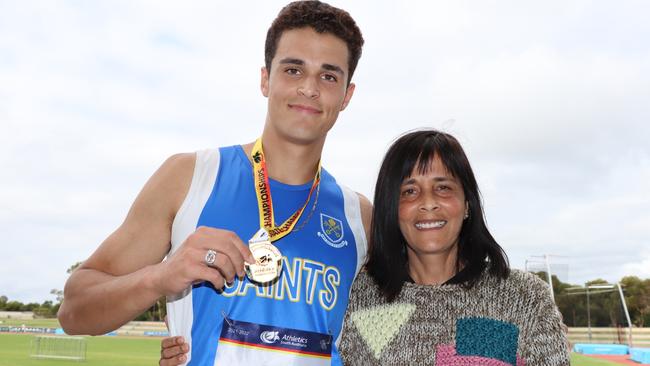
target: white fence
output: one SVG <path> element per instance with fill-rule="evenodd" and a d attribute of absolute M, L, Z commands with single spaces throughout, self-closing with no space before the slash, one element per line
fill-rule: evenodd
<path fill-rule="evenodd" d="M 87 347 L 85 338 L 81 337 L 57 336 L 36 336 L 32 341 L 31 353 L 30 356 L 34 358 L 63 359 L 79 361 L 84 361 L 86 358 L 86 351 Z"/>

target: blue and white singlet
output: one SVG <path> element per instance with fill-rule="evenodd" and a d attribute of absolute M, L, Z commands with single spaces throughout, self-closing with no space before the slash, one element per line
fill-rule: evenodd
<path fill-rule="evenodd" d="M 312 196 L 294 230 L 288 235 L 274 242 L 283 255 L 283 268 L 280 278 L 272 286 L 262 286 L 249 282 L 248 278 L 237 280 L 222 291 L 217 291 L 207 282 L 195 285 L 176 297 L 169 297 L 167 305 L 171 335 L 182 335 L 190 345 L 187 365 L 243 364 L 268 365 L 284 364 L 303 365 L 319 365 L 330 364 L 341 365 L 337 349 L 344 316 L 352 283 L 365 260 L 367 248 L 358 195 L 347 188 L 339 185 L 326 170 L 322 169 L 319 195 L 315 206 L 316 193 Z M 245 244 L 260 228 L 251 164 L 240 145 L 196 152 L 196 162 L 190 189 L 174 220 L 172 228 L 172 255 L 199 225 L 234 231 Z M 307 198 L 312 182 L 297 187 L 269 179 L 276 223 L 281 223 L 303 204 Z"/>

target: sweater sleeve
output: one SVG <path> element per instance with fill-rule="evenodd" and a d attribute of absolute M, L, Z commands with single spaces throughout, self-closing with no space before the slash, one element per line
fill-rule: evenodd
<path fill-rule="evenodd" d="M 531 318 L 532 323 L 529 331 L 523 340 L 523 346 L 522 353 L 527 365 L 554 366 L 559 366 L 570 365 L 569 354 L 569 347 L 566 336 L 565 328 L 563 324 L 561 315 L 556 305 L 551 298 L 546 284 L 544 283 L 542 287 L 534 286 L 537 291 L 536 297 L 539 299 L 538 305 Z"/>

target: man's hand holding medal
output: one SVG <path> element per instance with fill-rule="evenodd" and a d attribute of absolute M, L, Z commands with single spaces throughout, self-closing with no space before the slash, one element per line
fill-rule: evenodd
<path fill-rule="evenodd" d="M 157 272 L 155 285 L 166 295 L 172 295 L 180 293 L 196 282 L 208 281 L 217 289 L 223 288 L 226 283 L 233 283 L 235 276 L 243 278 L 245 274 L 244 262 L 256 263 L 249 249 L 234 232 L 230 231 L 207 227 L 200 227 L 188 237 L 180 248 L 164 262 L 154 268 Z"/>

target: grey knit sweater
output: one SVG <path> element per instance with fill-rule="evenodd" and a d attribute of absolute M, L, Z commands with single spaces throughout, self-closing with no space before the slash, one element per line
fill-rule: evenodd
<path fill-rule="evenodd" d="M 346 365 L 432 365 L 440 366 L 471 365 L 501 366 L 512 365 L 542 366 L 547 365 L 569 365 L 569 352 L 559 313 L 549 294 L 548 285 L 534 275 L 513 269 L 506 280 L 499 280 L 486 273 L 470 290 L 454 284 L 431 286 L 406 283 L 394 302 L 387 303 L 369 275 L 365 272 L 360 273 L 354 284 L 345 318 L 339 350 Z"/>

